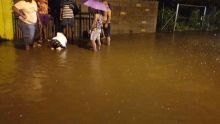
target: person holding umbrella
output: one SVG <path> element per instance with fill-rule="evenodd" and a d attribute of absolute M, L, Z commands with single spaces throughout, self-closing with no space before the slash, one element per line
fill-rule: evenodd
<path fill-rule="evenodd" d="M 100 2 L 96 0 L 85 0 L 84 3 L 85 6 L 92 8 L 93 11 L 92 12 L 94 16 L 93 16 L 94 18 L 90 31 L 89 31 L 91 35 L 90 34 L 90 39 L 92 43 L 93 50 L 96 52 L 97 51 L 97 47 L 96 42 L 97 40 L 98 46 L 98 50 L 100 50 L 101 46 L 100 36 L 102 31 L 103 25 L 103 17 L 102 13 L 105 13 L 102 11 L 107 11 L 107 6 L 102 2 Z"/>

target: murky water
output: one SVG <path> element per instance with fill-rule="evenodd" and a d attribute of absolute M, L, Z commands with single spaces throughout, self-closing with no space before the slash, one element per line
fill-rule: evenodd
<path fill-rule="evenodd" d="M 174 35 L 170 34 L 158 34 L 114 36 L 111 47 L 103 46 L 101 52 L 94 53 L 86 49 L 80 48 L 75 45 L 69 45 L 67 50 L 60 52 L 52 51 L 45 47 L 28 51 L 17 48 L 12 42 L 5 42 L 0 44 L 0 124 L 220 124 L 220 36 L 206 33 L 178 33 Z"/>

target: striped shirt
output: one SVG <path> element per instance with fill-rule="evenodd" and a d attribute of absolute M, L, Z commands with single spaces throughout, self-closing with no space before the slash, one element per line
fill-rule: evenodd
<path fill-rule="evenodd" d="M 74 16 L 73 11 L 70 7 L 69 5 L 64 5 L 63 9 L 62 18 L 73 18 Z"/>
<path fill-rule="evenodd" d="M 68 18 L 74 18 L 74 12 L 73 14 L 74 4 L 73 6 L 74 2 L 73 0 L 64 0 L 61 5 L 62 7 L 62 17 L 63 19 Z"/>

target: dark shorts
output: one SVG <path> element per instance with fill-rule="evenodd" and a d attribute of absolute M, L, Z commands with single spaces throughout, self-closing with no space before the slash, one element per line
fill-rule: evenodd
<path fill-rule="evenodd" d="M 74 18 L 66 18 L 62 19 L 62 23 L 61 21 L 62 26 L 73 26 L 74 24 Z"/>
<path fill-rule="evenodd" d="M 49 22 L 49 18 L 48 14 L 39 14 L 39 17 L 41 22 L 43 26 L 47 26 Z"/>
<path fill-rule="evenodd" d="M 103 28 L 105 37 L 107 37 L 111 35 L 111 24 L 109 22 L 107 27 L 106 28 L 104 23 Z"/>
<path fill-rule="evenodd" d="M 51 45 L 51 47 L 57 49 L 55 48 L 61 47 L 62 48 L 66 48 L 64 47 L 63 47 L 59 41 L 57 40 L 52 40 Z"/>

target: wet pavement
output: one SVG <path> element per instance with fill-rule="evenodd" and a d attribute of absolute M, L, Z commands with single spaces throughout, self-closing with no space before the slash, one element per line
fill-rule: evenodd
<path fill-rule="evenodd" d="M 176 33 L 174 36 L 170 33 L 157 33 L 159 34 L 135 35 L 125 35 L 113 37 L 113 41 L 111 47 L 103 46 L 100 52 L 94 53 L 86 49 L 73 45 L 69 45 L 67 50 L 60 52 L 52 51 L 46 47 L 26 51 L 18 48 L 11 42 L 6 42 L 0 43 L 0 124 L 220 124 L 220 35 L 214 35 L 211 33 Z"/>

